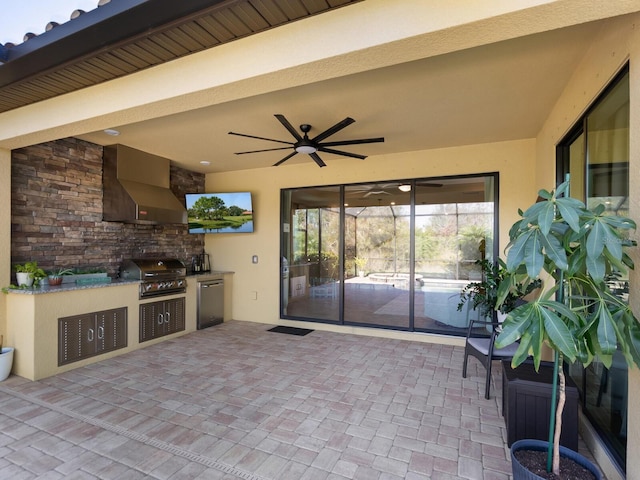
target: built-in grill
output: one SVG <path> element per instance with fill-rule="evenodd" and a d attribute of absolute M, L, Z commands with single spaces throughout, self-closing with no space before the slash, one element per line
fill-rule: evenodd
<path fill-rule="evenodd" d="M 180 260 L 171 258 L 161 259 L 134 259 L 126 261 L 121 265 L 120 275 L 121 279 L 140 280 L 139 299 L 145 298 L 176 294 L 186 292 L 186 267 Z"/>

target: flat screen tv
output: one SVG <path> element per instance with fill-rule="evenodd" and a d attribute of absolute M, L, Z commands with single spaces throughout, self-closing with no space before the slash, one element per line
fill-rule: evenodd
<path fill-rule="evenodd" d="M 231 192 L 229 193 L 198 193 L 186 194 L 186 207 L 188 214 L 188 233 L 252 233 L 254 229 L 252 200 L 250 192 Z"/>

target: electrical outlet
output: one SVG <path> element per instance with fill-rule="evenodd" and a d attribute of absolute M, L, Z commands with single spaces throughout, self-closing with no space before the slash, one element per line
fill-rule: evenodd
<path fill-rule="evenodd" d="M 252 263 L 254 264 L 258 264 L 258 257 L 257 255 L 253 255 L 252 258 Z"/>
<path fill-rule="evenodd" d="M 257 300 L 257 291 L 252 291 L 251 294 L 251 299 L 253 300 Z"/>

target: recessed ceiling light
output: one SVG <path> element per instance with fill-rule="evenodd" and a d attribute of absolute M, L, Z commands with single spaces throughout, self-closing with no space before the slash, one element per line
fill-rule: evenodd
<path fill-rule="evenodd" d="M 411 189 L 411 185 L 405 184 L 403 184 L 399 186 L 398 189 L 403 192 L 409 192 Z"/>
<path fill-rule="evenodd" d="M 211 162 L 209 161 L 204 160 L 199 162 L 201 163 L 199 164 L 207 166 L 211 164 Z"/>
<path fill-rule="evenodd" d="M 118 130 L 114 129 L 106 129 L 105 128 L 104 133 L 111 136 L 116 136 L 120 135 L 120 132 Z"/>

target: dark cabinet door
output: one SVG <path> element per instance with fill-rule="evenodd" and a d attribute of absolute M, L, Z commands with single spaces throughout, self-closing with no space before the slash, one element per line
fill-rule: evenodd
<path fill-rule="evenodd" d="M 121 348 L 127 345 L 127 308 L 120 308 L 96 313 L 96 329 L 97 353 L 103 353 Z"/>
<path fill-rule="evenodd" d="M 185 298 L 181 297 L 175 299 L 146 303 L 140 305 L 140 330 L 139 341 L 142 342 L 180 331 L 185 330 Z"/>
<path fill-rule="evenodd" d="M 185 297 L 175 299 L 166 301 L 166 317 L 167 333 L 173 333 L 185 330 Z"/>
<path fill-rule="evenodd" d="M 164 313 L 163 302 L 159 301 L 140 305 L 140 330 L 139 341 L 142 342 L 155 338 L 162 335 L 164 330 Z"/>
<path fill-rule="evenodd" d="M 99 354 L 125 347 L 127 343 L 127 307 L 66 317 L 58 318 L 58 365 L 60 366 Z"/>
<path fill-rule="evenodd" d="M 59 365 L 67 364 L 94 355 L 96 351 L 96 338 L 95 319 L 93 314 L 84 314 L 69 317 L 59 318 L 59 347 L 58 349 Z"/>

